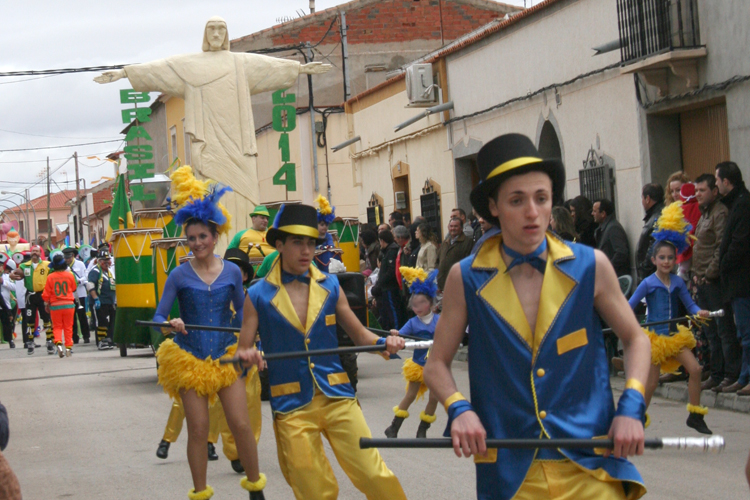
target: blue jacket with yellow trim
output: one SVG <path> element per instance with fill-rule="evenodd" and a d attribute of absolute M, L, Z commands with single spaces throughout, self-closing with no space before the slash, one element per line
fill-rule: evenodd
<path fill-rule="evenodd" d="M 266 278 L 248 289 L 248 295 L 257 311 L 259 319 L 259 332 L 265 354 L 307 350 L 338 348 L 336 329 L 336 304 L 339 298 L 340 286 L 336 277 L 322 272 L 312 265 L 309 272 L 310 280 L 306 326 L 301 324 L 285 288 L 281 282 L 281 265 L 277 262 Z M 300 409 L 312 401 L 316 387 L 330 398 L 354 398 L 355 394 L 338 355 L 328 355 L 289 360 L 269 361 L 268 368 L 272 409 L 274 413 L 287 413 Z"/>
<path fill-rule="evenodd" d="M 593 250 L 587 246 L 563 242 L 548 233 L 548 257 L 542 288 L 535 332 L 532 333 L 499 250 L 502 234 L 489 238 L 475 255 L 460 261 L 470 328 L 469 363 L 471 401 L 490 438 L 586 438 L 603 437 L 608 433 L 615 411 L 600 321 L 593 307 L 596 265 Z M 535 450 L 515 450 L 499 449 L 496 456 L 477 460 L 477 493 L 480 500 L 511 499 L 520 487 L 534 459 L 540 458 Z M 561 454 L 573 461 L 592 475 L 604 481 L 622 480 L 629 498 L 637 498 L 645 491 L 639 473 L 628 460 L 603 457 L 589 450 L 558 450 Z"/>

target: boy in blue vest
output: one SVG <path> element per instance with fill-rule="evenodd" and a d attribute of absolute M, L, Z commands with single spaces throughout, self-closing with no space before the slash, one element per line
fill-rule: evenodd
<path fill-rule="evenodd" d="M 611 499 L 637 499 L 646 493 L 641 477 L 626 457 L 642 453 L 644 445 L 644 386 L 649 371 L 650 345 L 621 293 L 614 270 L 605 255 L 586 246 L 565 242 L 548 231 L 553 202 L 561 201 L 566 177 L 560 159 L 543 160 L 529 138 L 515 133 L 494 138 L 479 151 L 477 161 L 481 182 L 471 193 L 471 203 L 482 218 L 502 228 L 502 232 L 485 240 L 477 252 L 451 268 L 444 291 L 442 314 L 435 333 L 435 342 L 424 371 L 424 380 L 445 407 L 449 416 L 448 432 L 458 456 L 474 456 L 479 500 L 574 498 L 578 500 Z M 487 449 L 485 439 L 526 438 L 530 439 L 571 438 L 587 439 L 610 436 L 616 444 L 612 453 L 581 449 Z M 628 382 L 615 410 L 599 316 L 612 327 L 624 344 Z M 469 358 L 471 404 L 458 392 L 450 366 L 468 324 L 470 329 Z"/>
<path fill-rule="evenodd" d="M 398 479 L 386 466 L 377 450 L 359 449 L 359 437 L 372 437 L 338 354 L 267 362 L 278 456 L 281 470 L 298 500 L 313 498 L 331 500 L 338 498 L 338 484 L 325 454 L 321 434 L 327 438 L 342 468 L 355 486 L 371 500 L 397 500 L 406 498 Z M 336 324 L 341 324 L 356 345 L 386 344 L 388 353 L 394 354 L 404 347 L 404 339 L 393 336 L 380 338 L 363 327 L 350 308 L 336 277 L 318 270 L 313 264 L 316 245 L 320 244 L 316 209 L 306 205 L 282 205 L 266 240 L 280 252 L 267 276 L 247 290 L 238 355 L 246 365 L 261 365 L 262 357 L 250 344 L 257 330 L 260 335 L 264 352 L 268 354 L 295 351 L 338 348 Z"/>

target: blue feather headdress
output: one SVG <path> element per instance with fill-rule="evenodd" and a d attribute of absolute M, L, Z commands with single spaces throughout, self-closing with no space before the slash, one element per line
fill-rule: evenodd
<path fill-rule="evenodd" d="M 664 208 L 656 224 L 656 230 L 651 234 L 657 242 L 662 241 L 669 243 L 675 247 L 678 255 L 682 253 L 690 247 L 690 241 L 691 235 L 688 233 L 692 230 L 692 226 L 685 219 L 682 207 L 682 202 L 678 201 L 671 204 Z"/>
<path fill-rule="evenodd" d="M 438 290 L 436 280 L 436 278 L 439 270 L 435 269 L 429 273 L 420 268 L 414 268 L 402 266 L 398 269 L 404 280 L 409 286 L 409 290 L 411 294 L 422 294 L 432 298 L 436 296 Z"/>
<path fill-rule="evenodd" d="M 189 166 L 182 166 L 172 174 L 172 199 L 179 208 L 174 214 L 174 223 L 181 225 L 191 220 L 198 220 L 205 224 L 212 223 L 216 224 L 220 234 L 227 234 L 231 228 L 231 216 L 218 200 L 228 191 L 232 191 L 231 187 L 216 184 L 210 185 L 206 182 L 195 179 Z"/>
<path fill-rule="evenodd" d="M 332 207 L 327 199 L 323 196 L 319 195 L 316 200 L 316 203 L 318 203 L 319 207 L 317 211 L 318 222 L 325 222 L 328 226 L 334 221 L 336 217 L 335 212 L 335 207 Z"/>

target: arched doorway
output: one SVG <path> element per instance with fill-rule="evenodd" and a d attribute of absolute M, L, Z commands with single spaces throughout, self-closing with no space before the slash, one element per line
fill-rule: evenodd
<path fill-rule="evenodd" d="M 557 158 L 562 159 L 562 155 L 560 143 L 554 127 L 550 121 L 546 120 L 543 124 L 539 140 L 539 153 L 542 158 Z"/>

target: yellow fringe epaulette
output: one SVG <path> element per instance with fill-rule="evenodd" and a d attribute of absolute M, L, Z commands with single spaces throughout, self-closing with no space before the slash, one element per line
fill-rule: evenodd
<path fill-rule="evenodd" d="M 684 349 L 692 350 L 696 345 L 696 340 L 691 330 L 686 327 L 681 325 L 677 325 L 678 332 L 670 335 L 659 335 L 648 329 L 643 329 L 648 336 L 651 343 L 651 348 L 652 364 L 656 365 L 660 365 L 662 373 L 673 373 L 677 371 L 681 365 L 674 357 L 677 354 Z"/>
<path fill-rule="evenodd" d="M 199 397 L 208 397 L 209 405 L 216 403 L 218 391 L 233 384 L 239 375 L 232 364 L 221 365 L 219 359 L 214 360 L 210 358 L 202 361 L 181 348 L 171 339 L 166 339 L 160 346 L 156 354 L 158 365 L 157 375 L 159 383 L 167 394 L 176 401 L 180 401 L 180 390 L 193 389 Z M 224 358 L 230 358 L 234 356 L 237 347 L 236 343 L 228 348 Z"/>
<path fill-rule="evenodd" d="M 404 361 L 402 368 L 402 373 L 407 383 L 407 390 L 408 388 L 408 384 L 413 382 L 421 384 L 417 394 L 416 400 L 421 399 L 428 390 L 423 378 L 423 367 L 416 363 L 410 358 L 409 358 Z"/>

